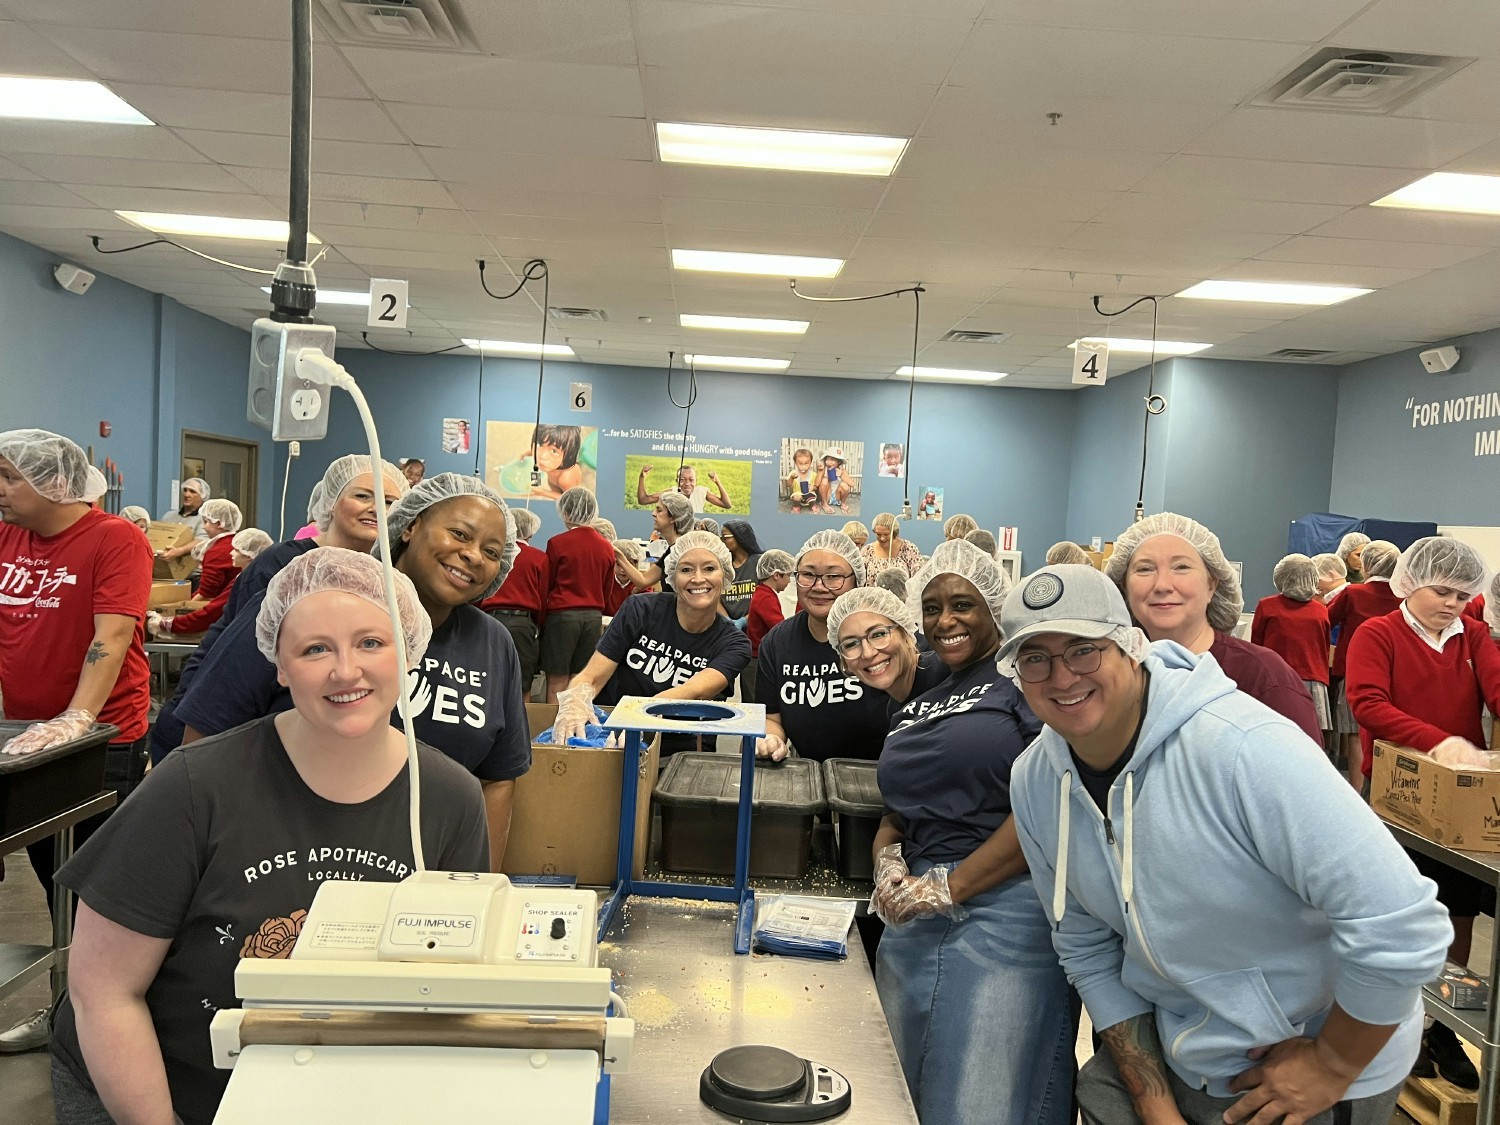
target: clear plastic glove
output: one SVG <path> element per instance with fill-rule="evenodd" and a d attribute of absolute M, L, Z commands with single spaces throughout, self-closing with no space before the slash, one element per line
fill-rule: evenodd
<path fill-rule="evenodd" d="M 948 881 L 949 870 L 948 866 L 935 866 L 919 877 L 906 876 L 893 884 L 883 897 L 881 918 L 889 925 L 898 925 L 931 915 L 942 915 L 956 921 L 962 917 L 964 912 L 953 900 Z"/>
<path fill-rule="evenodd" d="M 590 681 L 581 680 L 558 694 L 558 712 L 553 727 L 554 744 L 566 745 L 569 739 L 586 737 L 586 726 L 597 721 L 592 705 L 597 690 Z"/>
<path fill-rule="evenodd" d="M 1430 753 L 1432 759 L 1442 765 L 1455 768 L 1478 770 L 1500 770 L 1500 753 L 1490 752 L 1476 746 L 1460 736 L 1450 736 L 1435 746 Z"/>
<path fill-rule="evenodd" d="M 17 756 L 33 753 L 80 737 L 88 732 L 94 724 L 95 716 L 83 709 L 71 709 L 48 721 L 34 724 L 18 735 L 9 740 L 0 750 L 4 755 Z"/>
<path fill-rule="evenodd" d="M 148 611 L 146 623 L 148 633 L 155 636 L 170 637 L 172 633 L 173 616 L 166 616 L 154 611 Z"/>
<path fill-rule="evenodd" d="M 784 738 L 776 735 L 767 735 L 756 739 L 756 757 L 778 762 L 787 758 L 790 748 Z"/>
<path fill-rule="evenodd" d="M 889 922 L 888 914 L 891 896 L 904 879 L 909 876 L 909 870 L 904 860 L 900 842 L 880 848 L 875 857 L 873 878 L 875 885 L 870 902 L 871 909 L 883 921 Z"/>

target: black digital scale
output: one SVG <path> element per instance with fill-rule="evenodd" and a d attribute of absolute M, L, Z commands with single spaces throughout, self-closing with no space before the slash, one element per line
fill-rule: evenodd
<path fill-rule="evenodd" d="M 700 1099 L 710 1107 L 729 1116 L 755 1122 L 780 1123 L 821 1121 L 843 1114 L 851 1105 L 851 1088 L 846 1078 L 831 1069 L 774 1046 L 748 1045 L 728 1049 L 715 1056 L 700 1078 Z"/>

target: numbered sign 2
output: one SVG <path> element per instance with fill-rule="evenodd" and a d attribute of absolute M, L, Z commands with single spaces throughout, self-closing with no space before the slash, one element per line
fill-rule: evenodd
<path fill-rule="evenodd" d="M 370 289 L 370 300 L 367 319 L 368 327 L 380 327 L 405 328 L 407 324 L 408 298 L 408 282 L 404 280 L 384 279 L 372 279 Z"/>
<path fill-rule="evenodd" d="M 1071 382 L 1075 384 L 1088 385 L 1103 385 L 1107 378 L 1109 350 L 1108 344 L 1104 342 L 1089 342 L 1079 341 L 1075 346 L 1075 356 Z"/>
<path fill-rule="evenodd" d="M 592 404 L 592 384 L 584 382 L 570 382 L 570 410 L 577 412 L 591 412 Z"/>

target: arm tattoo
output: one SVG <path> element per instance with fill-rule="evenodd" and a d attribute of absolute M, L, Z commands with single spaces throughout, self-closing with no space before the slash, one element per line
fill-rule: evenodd
<path fill-rule="evenodd" d="M 105 650 L 104 643 L 95 639 L 92 643 L 86 655 L 86 663 L 92 665 L 107 658 L 108 654 Z"/>
<path fill-rule="evenodd" d="M 1109 1050 L 1128 1093 L 1134 1101 L 1154 1097 L 1172 1098 L 1162 1060 L 1162 1050 L 1153 1014 L 1147 1013 L 1121 1022 L 1101 1032 L 1100 1037 Z"/>

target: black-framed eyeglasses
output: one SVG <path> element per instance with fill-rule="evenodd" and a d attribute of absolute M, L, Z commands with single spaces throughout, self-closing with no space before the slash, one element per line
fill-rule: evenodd
<path fill-rule="evenodd" d="M 896 631 L 894 626 L 878 626 L 859 636 L 840 639 L 837 644 L 837 649 L 846 660 L 857 657 L 867 641 L 875 651 L 883 651 L 889 644 Z"/>
<path fill-rule="evenodd" d="M 1086 675 L 1098 671 L 1102 663 L 1103 648 L 1098 642 L 1086 641 L 1070 645 L 1060 654 L 1050 655 L 1043 651 L 1033 649 L 1024 651 L 1017 656 L 1015 663 L 1017 674 L 1023 682 L 1038 683 L 1050 678 L 1054 661 L 1061 659 L 1066 667 L 1075 674 Z"/>
<path fill-rule="evenodd" d="M 805 589 L 810 589 L 820 584 L 826 589 L 835 593 L 843 589 L 847 584 L 853 580 L 853 575 L 840 573 L 818 574 L 809 572 L 799 571 L 795 574 L 798 587 Z"/>

